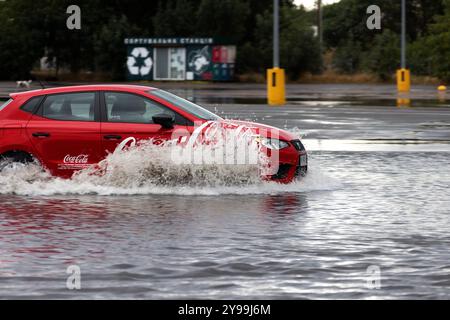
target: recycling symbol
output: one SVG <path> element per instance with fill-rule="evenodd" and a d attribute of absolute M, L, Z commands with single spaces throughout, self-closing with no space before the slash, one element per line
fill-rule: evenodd
<path fill-rule="evenodd" d="M 144 47 L 135 47 L 131 52 L 130 56 L 128 56 L 127 62 L 127 66 L 129 71 L 131 75 L 138 75 L 145 76 L 149 74 L 152 68 L 153 64 L 152 58 L 150 57 L 150 53 L 148 49 Z M 139 59 L 140 63 L 137 65 Z"/>

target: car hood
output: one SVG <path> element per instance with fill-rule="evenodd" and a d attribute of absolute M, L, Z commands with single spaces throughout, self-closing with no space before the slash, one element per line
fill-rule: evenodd
<path fill-rule="evenodd" d="M 224 123 L 229 124 L 233 126 L 243 126 L 249 128 L 257 134 L 267 138 L 274 138 L 287 141 L 291 141 L 299 138 L 299 137 L 285 130 L 280 129 L 275 127 L 263 124 L 248 121 L 232 120 L 223 120 Z"/>

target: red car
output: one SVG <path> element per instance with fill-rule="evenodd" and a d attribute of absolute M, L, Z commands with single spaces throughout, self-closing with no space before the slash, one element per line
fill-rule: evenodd
<path fill-rule="evenodd" d="M 289 183 L 296 177 L 307 172 L 307 154 L 303 145 L 299 139 L 288 132 L 257 123 L 229 120 L 225 120 L 198 105 L 165 91 L 145 86 L 125 85 L 87 85 L 46 89 L 10 94 L 10 100 L 0 105 L 0 157 L 3 163 L 14 162 L 29 162 L 37 160 L 55 176 L 69 178 L 77 171 L 98 163 L 117 148 L 123 141 L 133 137 L 136 141 L 154 138 L 169 140 L 175 130 L 182 129 L 191 133 L 195 130 L 195 124 L 211 121 L 233 123 L 239 126 L 251 127 L 261 134 L 260 139 L 266 153 L 278 152 L 278 171 L 268 178 L 283 183 Z"/>

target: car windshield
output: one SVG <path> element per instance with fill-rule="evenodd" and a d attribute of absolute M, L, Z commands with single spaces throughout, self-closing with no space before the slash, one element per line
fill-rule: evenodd
<path fill-rule="evenodd" d="M 10 99 L 8 101 L 4 102 L 0 101 L 0 111 L 1 111 L 9 104 L 14 100 Z"/>
<path fill-rule="evenodd" d="M 194 103 L 168 92 L 161 90 L 151 90 L 150 93 L 155 96 L 163 99 L 167 101 L 177 107 L 201 119 L 208 120 L 221 120 L 222 118 L 207 110 Z"/>

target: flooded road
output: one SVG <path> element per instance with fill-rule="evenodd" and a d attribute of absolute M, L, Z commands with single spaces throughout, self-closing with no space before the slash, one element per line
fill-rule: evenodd
<path fill-rule="evenodd" d="M 196 186 L 173 186 L 138 189 L 127 186 L 94 188 L 88 185 L 41 180 L 37 184 L 32 178 L 34 173 L 11 176 L 0 184 L 0 298 L 137 298 L 278 299 L 282 298 L 333 299 L 353 298 L 358 299 L 450 299 L 450 109 L 435 106 L 401 109 L 387 105 L 369 106 L 343 102 L 304 102 L 278 108 L 255 104 L 217 105 L 212 101 L 207 107 L 224 116 L 261 122 L 287 129 L 305 137 L 306 148 L 310 150 L 310 172 L 303 180 L 287 186 L 270 183 L 250 185 L 200 187 Z M 81 272 L 81 290 L 67 290 L 67 267 L 77 265 Z M 375 282 L 371 270 L 379 271 Z"/>

